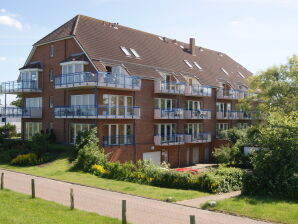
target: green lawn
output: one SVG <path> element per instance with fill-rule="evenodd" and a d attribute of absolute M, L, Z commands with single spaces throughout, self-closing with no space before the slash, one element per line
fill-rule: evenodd
<path fill-rule="evenodd" d="M 298 202 L 289 201 L 287 200 L 273 199 L 261 197 L 248 197 L 241 196 L 237 197 L 223 200 L 217 202 L 216 206 L 211 208 L 206 204 L 202 207 L 211 210 L 215 210 L 233 214 L 235 214 L 249 217 L 259 219 L 276 222 L 291 224 L 298 224 Z"/>
<path fill-rule="evenodd" d="M 200 197 L 205 196 L 210 194 L 198 191 L 190 190 L 182 190 L 176 189 L 162 188 L 134 183 L 127 182 L 101 178 L 95 176 L 87 173 L 70 171 L 71 165 L 66 158 L 61 158 L 51 163 L 44 165 L 40 166 L 24 167 L 16 167 L 9 165 L 0 165 L 0 168 L 8 169 L 30 174 L 47 177 L 55 179 L 97 187 L 104 189 L 127 193 L 161 200 L 164 200 L 169 197 L 173 197 L 173 199 L 177 201 Z"/>
<path fill-rule="evenodd" d="M 32 199 L 27 195 L 22 194 L 13 192 L 6 190 L 2 190 L 0 193 L 0 223 L 5 224 L 28 224 L 26 223 L 35 224 L 74 224 L 72 223 L 81 224 L 96 224 L 100 223 L 111 224 L 121 224 L 120 220 L 103 216 L 99 216 L 98 214 L 81 211 L 75 209 L 71 211 L 68 207 L 52 202 L 47 201 L 36 198 L 37 199 Z"/>

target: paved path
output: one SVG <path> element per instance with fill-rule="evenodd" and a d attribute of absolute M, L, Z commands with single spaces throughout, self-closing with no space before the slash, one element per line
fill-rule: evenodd
<path fill-rule="evenodd" d="M 128 221 L 134 224 L 189 224 L 189 215 L 196 215 L 196 223 L 203 224 L 265 224 L 266 222 L 257 221 L 247 218 L 212 212 L 186 206 L 173 203 L 168 203 L 155 200 L 110 191 L 63 182 L 40 177 L 33 176 L 0 169 L 0 172 L 5 172 L 5 188 L 21 193 L 30 194 L 31 190 L 30 187 L 31 179 L 34 178 L 36 185 L 36 196 L 43 199 L 60 203 L 65 205 L 69 205 L 69 196 L 70 188 L 74 188 L 75 206 L 77 209 L 94 212 L 112 217 L 121 218 L 121 200 L 127 200 L 127 217 Z"/>
<path fill-rule="evenodd" d="M 185 205 L 189 206 L 198 207 L 199 205 L 212 200 L 213 201 L 225 199 L 237 196 L 241 194 L 241 191 L 235 191 L 233 192 L 232 192 L 221 194 L 207 196 L 183 201 L 177 202 L 178 204 Z"/>

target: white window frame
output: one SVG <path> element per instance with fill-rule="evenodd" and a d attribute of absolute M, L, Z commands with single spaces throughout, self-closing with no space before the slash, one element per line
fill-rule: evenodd
<path fill-rule="evenodd" d="M 131 55 L 131 54 L 127 48 L 123 46 L 120 46 L 120 48 L 126 56 L 130 57 Z"/>
<path fill-rule="evenodd" d="M 225 75 L 229 76 L 229 73 L 223 68 L 220 69 L 225 73 Z"/>
<path fill-rule="evenodd" d="M 197 136 L 197 134 L 201 133 L 203 129 L 203 124 L 201 123 L 187 123 L 186 125 L 187 133 L 193 136 Z M 195 128 L 198 131 L 196 132 L 195 133 Z M 191 134 L 190 132 L 191 129 Z"/>
<path fill-rule="evenodd" d="M 53 96 L 49 96 L 49 108 L 53 108 L 54 104 L 53 103 Z"/>
<path fill-rule="evenodd" d="M 42 129 L 42 123 L 40 122 L 25 122 L 25 139 L 29 139 L 33 137 L 36 133 L 40 133 Z M 35 125 L 33 124 L 37 124 L 37 130 L 35 130 Z M 31 125 L 31 131 L 30 128 L 30 123 Z"/>
<path fill-rule="evenodd" d="M 155 98 L 155 104 L 157 100 L 157 108 L 155 109 L 167 110 L 171 110 L 176 107 L 175 102 L 176 100 L 175 99 L 167 98 Z M 164 101 L 164 107 L 162 107 L 162 101 Z M 168 103 L 169 101 L 169 105 L 168 107 Z"/>
<path fill-rule="evenodd" d="M 232 107 L 231 103 L 220 102 L 216 102 L 216 106 L 217 112 L 226 112 L 231 111 L 231 105 Z"/>
<path fill-rule="evenodd" d="M 184 60 L 185 64 L 190 68 L 194 68 L 193 67 L 189 61 L 188 60 Z"/>
<path fill-rule="evenodd" d="M 130 49 L 130 50 L 136 58 L 141 58 L 141 57 L 135 49 L 131 48 Z"/>
<path fill-rule="evenodd" d="M 194 64 L 198 69 L 202 70 L 202 67 L 195 61 L 193 62 Z"/>
<path fill-rule="evenodd" d="M 220 131 L 228 130 L 229 128 L 229 123 L 216 123 L 216 133 L 217 137 Z"/>
<path fill-rule="evenodd" d="M 50 57 L 53 58 L 54 56 L 54 45 L 52 45 L 54 44 L 50 45 Z"/>
<path fill-rule="evenodd" d="M 116 143 L 112 143 L 112 138 L 110 137 L 115 136 L 120 136 L 119 133 L 119 127 L 120 125 L 124 125 L 124 136 L 129 136 L 128 133 L 128 126 L 132 127 L 131 128 L 131 132 L 130 135 L 134 135 L 133 130 L 134 127 L 133 124 L 109 124 L 105 125 L 108 126 L 108 145 L 119 145 L 119 138 L 116 137 Z M 112 128 L 110 127 L 115 126 L 116 126 L 116 132 L 114 136 L 114 133 L 112 133 Z M 127 139 L 128 138 L 124 138 L 124 144 L 128 144 Z"/>
<path fill-rule="evenodd" d="M 123 107 L 125 108 L 124 112 L 124 116 L 126 116 L 128 115 L 130 110 L 128 109 L 128 99 L 130 98 L 132 103 L 132 105 L 129 105 L 131 107 L 135 106 L 134 105 L 134 100 L 133 96 L 116 95 L 108 94 L 103 94 L 103 102 L 105 98 L 105 96 L 108 100 L 108 104 L 103 103 L 103 105 L 104 105 L 108 106 L 109 110 L 108 113 L 109 115 L 118 116 L 119 114 L 119 108 L 120 110 L 119 101 L 119 97 L 124 97 L 124 103 Z M 113 105 L 112 107 L 112 98 L 115 97 L 116 97 L 116 105 Z M 112 114 L 113 107 L 117 107 L 116 108 L 115 114 Z"/>
<path fill-rule="evenodd" d="M 70 95 L 70 105 L 72 106 L 76 106 L 80 105 L 84 106 L 86 105 L 91 106 L 89 105 L 93 105 L 97 104 L 95 102 L 95 94 L 82 94 L 78 95 Z M 86 99 L 87 96 L 87 101 Z"/>
<path fill-rule="evenodd" d="M 187 110 L 201 110 L 203 106 L 202 103 L 202 101 L 187 100 L 186 103 L 187 104 L 186 107 Z M 198 109 L 193 109 L 196 108 Z"/>
<path fill-rule="evenodd" d="M 30 107 L 35 108 L 41 108 L 42 106 L 42 97 L 35 97 L 33 98 L 25 98 L 25 107 L 30 108 Z"/>
<path fill-rule="evenodd" d="M 240 75 L 239 76 L 243 77 L 241 78 L 245 78 L 245 77 L 240 71 L 236 72 Z"/>

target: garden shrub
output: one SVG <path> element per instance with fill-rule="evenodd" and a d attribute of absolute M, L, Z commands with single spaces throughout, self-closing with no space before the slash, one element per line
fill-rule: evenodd
<path fill-rule="evenodd" d="M 32 153 L 28 153 L 28 154 L 19 155 L 11 161 L 12 166 L 13 165 L 22 166 L 29 166 L 40 164 L 42 162 L 38 157 L 36 154 Z"/>
<path fill-rule="evenodd" d="M 43 154 L 47 152 L 49 152 L 49 146 L 50 144 L 48 139 L 48 135 L 40 133 L 36 133 L 32 138 L 30 144 L 31 151 L 37 155 L 38 157 L 42 157 Z"/>
<path fill-rule="evenodd" d="M 6 127 L 5 126 L 1 126 L 0 129 L 0 138 L 8 138 L 15 137 L 17 134 L 16 129 L 16 125 L 13 125 L 9 123 L 8 124 L 7 122 Z"/>

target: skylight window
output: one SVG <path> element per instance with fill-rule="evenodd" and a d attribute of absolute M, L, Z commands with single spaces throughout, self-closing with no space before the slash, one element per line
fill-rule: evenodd
<path fill-rule="evenodd" d="M 202 70 L 202 67 L 196 62 L 194 62 L 194 64 L 198 69 Z"/>
<path fill-rule="evenodd" d="M 246 78 L 245 77 L 242 73 L 238 71 L 238 73 L 242 78 Z"/>
<path fill-rule="evenodd" d="M 220 69 L 227 75 L 229 75 L 229 73 L 223 68 Z"/>
<path fill-rule="evenodd" d="M 184 61 L 187 65 L 189 68 L 193 68 L 193 67 L 188 60 L 184 60 Z"/>
<path fill-rule="evenodd" d="M 159 36 L 158 38 L 161 40 L 163 40 L 163 38 Z"/>
<path fill-rule="evenodd" d="M 131 56 L 131 54 L 128 50 L 128 49 L 122 46 L 120 46 L 121 50 L 124 52 L 126 56 Z"/>
<path fill-rule="evenodd" d="M 131 51 L 136 58 L 140 58 L 140 56 L 136 50 L 131 48 L 130 49 Z"/>
<path fill-rule="evenodd" d="M 180 48 L 184 49 L 184 46 L 182 45 L 180 45 Z"/>

